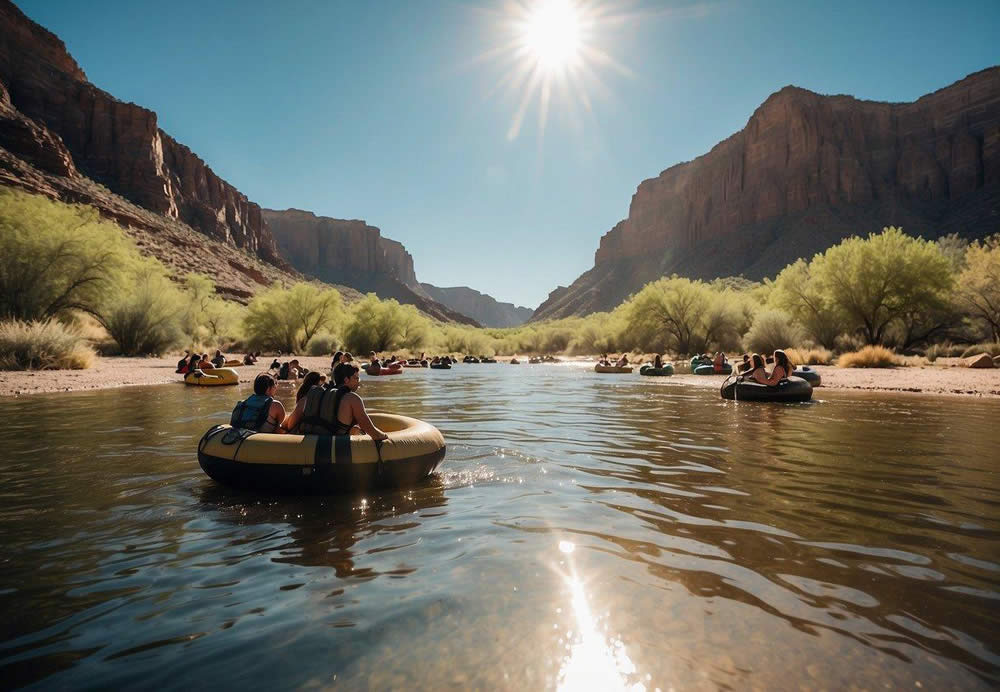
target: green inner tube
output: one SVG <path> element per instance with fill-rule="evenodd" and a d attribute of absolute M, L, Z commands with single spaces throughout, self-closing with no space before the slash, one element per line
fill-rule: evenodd
<path fill-rule="evenodd" d="M 770 401 L 779 402 L 800 402 L 809 401 L 812 396 L 812 386 L 806 381 L 799 377 L 793 376 L 782 381 L 773 387 L 750 381 L 740 381 L 735 378 L 724 383 L 720 390 L 721 397 L 728 400 L 764 402 Z"/>
<path fill-rule="evenodd" d="M 716 371 L 714 365 L 708 364 L 700 365 L 694 368 L 694 373 L 697 375 L 710 375 L 723 374 L 727 375 L 732 373 L 732 365 L 729 363 L 725 363 L 722 367 L 721 371 Z"/>
<path fill-rule="evenodd" d="M 662 367 L 656 368 L 651 365 L 643 365 L 640 369 L 640 374 L 646 376 L 668 376 L 673 375 L 674 369 L 671 364 L 667 364 Z"/>

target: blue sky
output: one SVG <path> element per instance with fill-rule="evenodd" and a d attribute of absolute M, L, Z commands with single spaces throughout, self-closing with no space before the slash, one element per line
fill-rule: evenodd
<path fill-rule="evenodd" d="M 156 110 L 161 128 L 199 154 L 215 171 L 263 207 L 295 207 L 338 218 L 363 218 L 409 248 L 420 280 L 443 286 L 467 285 L 506 301 L 536 307 L 556 285 L 566 285 L 591 266 L 600 236 L 625 216 L 637 184 L 678 162 L 692 159 L 743 127 L 755 108 L 784 84 L 884 101 L 909 101 L 999 62 L 1000 1 L 954 2 L 601 2 L 581 0 L 576 4 L 609 11 L 590 28 L 587 43 L 625 69 L 590 61 L 595 79 L 584 80 L 567 96 L 554 92 L 542 130 L 537 94 L 529 103 L 517 137 L 508 136 L 525 90 L 499 87 L 512 68 L 511 50 L 498 50 L 516 37 L 509 20 L 514 2 L 350 1 L 105 1 L 15 0 L 26 14 L 61 37 L 92 82 L 117 97 Z"/>

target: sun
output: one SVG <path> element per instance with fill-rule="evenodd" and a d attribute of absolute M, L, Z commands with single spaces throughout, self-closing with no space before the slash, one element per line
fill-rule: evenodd
<path fill-rule="evenodd" d="M 581 39 L 581 19 L 575 6 L 568 0 L 540 0 L 525 19 L 521 28 L 523 45 L 527 53 L 536 60 L 538 66 L 547 71 L 559 71 L 576 64 L 580 57 Z"/>

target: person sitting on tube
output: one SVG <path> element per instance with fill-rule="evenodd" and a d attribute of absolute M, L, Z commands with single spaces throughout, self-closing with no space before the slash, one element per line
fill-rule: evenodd
<path fill-rule="evenodd" d="M 239 402 L 234 409 L 231 419 L 231 424 L 235 427 L 252 430 L 263 433 L 284 433 L 284 429 L 280 427 L 286 416 L 285 410 L 281 402 L 274 398 L 277 387 L 276 381 L 270 374 L 260 374 L 254 380 L 254 394 L 244 401 Z"/>
<path fill-rule="evenodd" d="M 200 360 L 198 364 L 198 369 L 207 370 L 214 369 L 214 365 L 209 359 L 207 354 L 203 354 L 200 356 Z"/>
<path fill-rule="evenodd" d="M 717 352 L 712 362 L 715 372 L 722 372 L 723 368 L 727 361 L 725 354 L 721 352 Z"/>
<path fill-rule="evenodd" d="M 742 373 L 750 371 L 752 368 L 750 355 L 746 353 L 742 354 L 742 361 L 739 365 L 739 372 Z"/>
<path fill-rule="evenodd" d="M 369 365 L 367 369 L 371 374 L 378 374 L 382 368 L 382 364 L 377 355 L 374 351 L 370 351 L 370 361 Z"/>
<path fill-rule="evenodd" d="M 742 375 L 742 379 L 753 381 L 763 384 L 767 384 L 768 377 L 766 372 L 764 358 L 755 352 L 751 358 L 748 368 Z"/>
<path fill-rule="evenodd" d="M 793 368 L 786 354 L 783 350 L 778 349 L 773 352 L 774 366 L 770 374 L 762 384 L 773 386 L 786 379 L 792 374 Z"/>
<path fill-rule="evenodd" d="M 317 386 L 312 387 L 297 403 L 295 408 L 285 421 L 283 426 L 300 434 L 333 435 L 368 434 L 373 440 L 380 441 L 388 438 L 387 434 L 374 425 L 365 408 L 363 399 L 356 393 L 361 384 L 359 368 L 353 364 L 341 363 L 334 370 L 334 381 L 336 389 L 332 390 Z"/>
<path fill-rule="evenodd" d="M 221 350 L 217 350 L 215 356 L 211 360 L 212 364 L 217 368 L 222 368 L 225 364 L 226 360 L 225 356 L 221 352 Z"/>
<path fill-rule="evenodd" d="M 623 353 L 619 359 L 616 362 L 614 367 L 618 367 L 619 368 L 628 366 L 629 362 L 628 359 L 627 354 Z"/>

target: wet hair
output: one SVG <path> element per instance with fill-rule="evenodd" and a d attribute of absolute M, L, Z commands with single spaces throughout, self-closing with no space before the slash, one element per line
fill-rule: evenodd
<path fill-rule="evenodd" d="M 760 355 L 755 352 L 752 356 L 752 370 L 756 370 L 757 368 L 761 368 L 765 367 L 765 363 L 764 358 Z"/>
<path fill-rule="evenodd" d="M 791 375 L 793 367 L 785 352 L 781 348 L 774 351 L 775 364 L 776 366 L 780 365 L 785 371 L 786 377 Z"/>
<path fill-rule="evenodd" d="M 320 377 L 320 373 L 313 371 L 307 374 L 303 379 L 302 383 L 296 394 L 296 402 L 303 398 L 312 387 L 319 384 Z"/>
<path fill-rule="evenodd" d="M 254 393 L 258 395 L 265 396 L 270 388 L 276 385 L 276 381 L 270 374 L 262 373 L 255 378 L 253 388 L 254 386 Z"/>
<path fill-rule="evenodd" d="M 340 363 L 334 368 L 333 372 L 334 382 L 336 387 L 342 387 L 347 379 L 351 378 L 360 371 L 358 367 L 349 363 Z"/>

